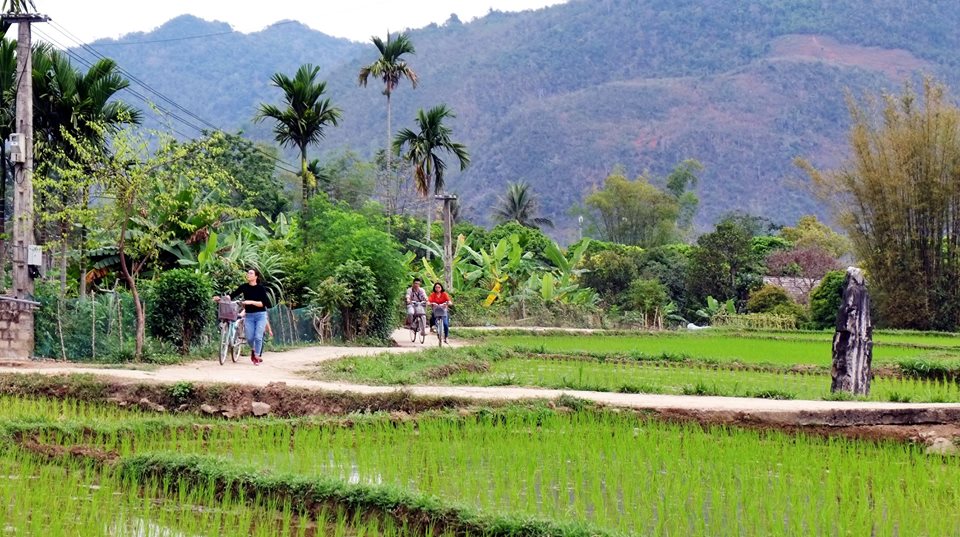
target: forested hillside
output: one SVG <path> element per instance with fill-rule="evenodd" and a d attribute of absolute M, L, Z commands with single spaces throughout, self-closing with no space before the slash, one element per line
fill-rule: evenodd
<path fill-rule="evenodd" d="M 518 14 L 493 12 L 469 25 L 455 20 L 410 32 L 418 53 L 408 59 L 422 82 L 415 91 L 404 81 L 393 96 L 394 129 L 409 126 L 418 108 L 447 103 L 459 116 L 450 123 L 457 139 L 468 145 L 474 166 L 447 182 L 461 196 L 470 215 L 484 221 L 494 200 L 510 181 L 527 180 L 542 199 L 545 211 L 567 239 L 574 227 L 566 212 L 620 163 L 632 177 L 646 171 L 662 176 L 684 158 L 696 158 L 706 166 L 698 190 L 702 205 L 696 222 L 703 227 L 728 210 L 741 209 L 787 224 L 807 212 L 821 212 L 791 161 L 801 155 L 818 165 L 836 165 L 846 156 L 846 95 L 900 89 L 904 81 L 928 72 L 957 87 L 960 4 L 941 1 L 918 7 L 898 0 L 819 0 L 732 2 L 693 0 L 571 0 L 568 4 Z M 94 44 L 101 53 L 115 58 L 128 71 L 215 125 L 269 139 L 268 128 L 249 124 L 258 103 L 280 99 L 268 82 L 273 72 L 292 73 L 300 63 L 320 64 L 334 103 L 345 110 L 341 127 L 330 129 L 318 153 L 351 148 L 368 157 L 385 142 L 385 101 L 377 85 L 357 87 L 357 71 L 376 57 L 374 46 L 331 38 L 295 23 L 280 23 L 256 34 L 226 34 L 203 39 L 165 40 L 224 31 L 225 25 L 182 16 L 153 32 Z"/>

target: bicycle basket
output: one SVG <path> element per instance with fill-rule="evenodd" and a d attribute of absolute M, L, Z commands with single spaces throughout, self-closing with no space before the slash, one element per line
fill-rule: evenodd
<path fill-rule="evenodd" d="M 229 296 L 223 296 L 218 305 L 218 320 L 223 321 L 235 321 L 238 317 L 238 307 L 231 301 Z"/>

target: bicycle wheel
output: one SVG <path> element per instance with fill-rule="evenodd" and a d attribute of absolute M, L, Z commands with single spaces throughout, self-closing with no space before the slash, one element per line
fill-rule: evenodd
<path fill-rule="evenodd" d="M 230 352 L 229 322 L 221 321 L 220 324 L 220 337 L 219 360 L 220 365 L 224 365 L 227 354 Z"/>
<path fill-rule="evenodd" d="M 231 358 L 234 363 L 236 363 L 242 353 L 243 344 L 245 340 L 244 324 L 241 320 L 237 320 L 234 332 L 232 347 Z"/>
<path fill-rule="evenodd" d="M 438 346 L 441 347 L 443 346 L 443 317 L 436 317 L 436 331 L 438 339 Z"/>
<path fill-rule="evenodd" d="M 410 324 L 410 332 L 411 342 L 415 342 L 418 330 L 419 321 L 419 317 L 415 315 L 414 318 Z"/>
<path fill-rule="evenodd" d="M 418 330 L 420 338 L 420 343 L 424 345 L 426 334 L 426 322 L 425 318 L 418 316 L 418 320 L 417 322 L 418 326 Z"/>

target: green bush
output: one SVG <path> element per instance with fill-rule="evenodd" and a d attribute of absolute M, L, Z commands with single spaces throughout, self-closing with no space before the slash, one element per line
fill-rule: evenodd
<path fill-rule="evenodd" d="M 747 312 L 752 313 L 765 313 L 770 312 L 778 306 L 791 304 L 792 300 L 784 289 L 778 286 L 768 284 L 750 293 L 747 303 Z"/>
<path fill-rule="evenodd" d="M 353 293 L 365 292 L 368 284 L 372 286 L 379 301 L 363 299 L 354 302 L 354 306 L 373 307 L 373 310 L 341 312 L 351 315 L 361 315 L 350 320 L 353 328 L 359 328 L 356 322 L 363 318 L 367 319 L 363 329 L 364 336 L 379 339 L 388 339 L 402 310 L 401 301 L 406 275 L 403 258 L 393 237 L 375 227 L 362 215 L 341 206 L 334 206 L 321 195 L 312 199 L 304 222 L 298 230 L 297 240 L 306 254 L 293 268 L 291 278 L 299 292 L 298 303 L 308 303 L 305 288 L 312 287 L 332 276 L 340 283 L 362 284 L 363 289 L 351 289 Z M 361 269 L 354 265 L 347 271 L 334 274 L 352 260 L 370 271 L 365 276 L 369 281 L 358 281 Z M 351 333 L 344 333 L 349 338 Z"/>
<path fill-rule="evenodd" d="M 810 294 L 810 322 L 813 329 L 822 329 L 835 327 L 836 322 L 836 316 L 842 301 L 843 287 L 846 276 L 845 271 L 832 271 L 827 273 L 821 282 Z"/>
<path fill-rule="evenodd" d="M 207 276 L 188 269 L 175 269 L 162 273 L 153 287 L 151 306 L 148 311 L 148 327 L 152 335 L 162 340 L 170 342 L 178 348 L 181 354 L 188 353 L 194 337 L 200 335 L 213 317 L 213 304 L 211 300 L 214 292 Z"/>

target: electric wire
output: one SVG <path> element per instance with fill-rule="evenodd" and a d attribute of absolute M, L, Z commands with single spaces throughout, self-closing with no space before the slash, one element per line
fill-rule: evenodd
<path fill-rule="evenodd" d="M 134 75 L 115 62 L 117 71 L 130 81 L 131 85 L 124 89 L 150 106 L 154 107 L 160 112 L 202 134 L 212 131 L 219 132 L 228 137 L 246 140 L 240 136 L 227 132 L 171 99 Z M 109 59 L 89 45 L 82 43 L 72 32 L 58 24 L 51 22 L 51 26 L 67 40 L 75 44 L 92 56 L 99 59 Z M 253 147 L 258 153 L 272 161 L 274 166 L 281 171 L 295 175 L 300 175 L 290 163 L 254 144 Z M 40 32 L 42 37 L 52 42 L 62 49 L 71 57 L 88 67 L 92 67 L 93 63 L 60 41 Z M 131 87 L 134 83 L 194 120 L 189 120 L 159 103 L 154 101 Z M 190 137 L 168 125 L 169 128 L 182 137 L 189 139 Z M 207 128 L 201 127 L 196 123 L 204 124 Z"/>

